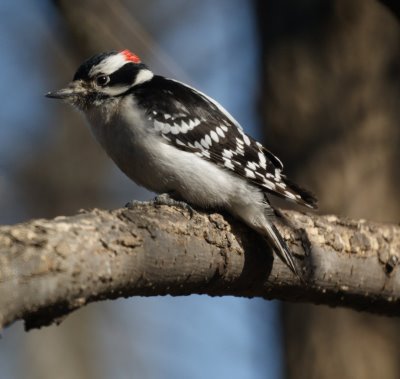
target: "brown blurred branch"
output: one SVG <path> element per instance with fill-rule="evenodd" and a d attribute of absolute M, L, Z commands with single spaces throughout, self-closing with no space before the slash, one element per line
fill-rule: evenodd
<path fill-rule="evenodd" d="M 399 0 L 379 0 L 380 4 L 381 3 L 388 8 L 391 13 L 398 19 L 396 20 L 400 20 L 400 5 L 398 1 Z"/>
<path fill-rule="evenodd" d="M 120 297 L 137 296 L 207 294 L 213 296 L 229 295 L 309 302 L 334 306 L 345 306 L 360 310 L 389 315 L 400 315 L 400 276 L 396 266 L 400 243 L 400 227 L 363 221 L 340 220 L 335 216 L 318 216 L 290 211 L 284 212 L 294 227 L 282 226 L 280 230 L 301 262 L 307 283 L 302 283 L 277 259 L 273 259 L 262 239 L 240 223 L 217 214 L 194 213 L 193 218 L 184 210 L 144 203 L 136 205 L 131 209 L 120 209 L 112 211 L 96 210 L 69 217 L 58 217 L 52 220 L 35 220 L 19 225 L 0 227 L 0 326 L 4 327 L 19 319 L 25 320 L 27 329 L 47 325 L 89 302 Z"/>
<path fill-rule="evenodd" d="M 122 49 L 132 49 L 157 72 L 178 77 L 186 82 L 190 82 L 190 78 L 173 58 L 165 52 L 149 32 L 141 24 L 135 16 L 135 10 L 128 7 L 124 2 L 117 0 L 110 2 L 106 0 L 53 0 L 73 37 L 74 50 L 80 49 L 81 55 L 80 60 L 91 55 L 103 51 Z M 138 8 L 136 12 L 142 12 Z"/>

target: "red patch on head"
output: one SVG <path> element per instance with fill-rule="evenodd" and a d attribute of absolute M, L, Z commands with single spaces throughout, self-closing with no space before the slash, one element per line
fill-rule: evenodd
<path fill-rule="evenodd" d="M 127 61 L 129 61 L 137 64 L 142 62 L 141 61 L 140 58 L 136 55 L 134 54 L 130 51 L 126 49 L 122 51 L 121 52 L 121 53 Z"/>

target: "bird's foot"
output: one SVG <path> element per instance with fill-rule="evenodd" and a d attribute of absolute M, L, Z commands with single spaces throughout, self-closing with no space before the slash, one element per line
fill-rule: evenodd
<path fill-rule="evenodd" d="M 185 210 L 189 212 L 190 216 L 190 218 L 192 218 L 194 214 L 194 210 L 190 205 L 185 202 L 181 200 L 177 200 L 169 193 L 158 194 L 154 199 L 154 204 L 159 205 L 163 205 L 174 206 Z"/>
<path fill-rule="evenodd" d="M 150 202 L 148 201 L 144 201 L 133 200 L 129 201 L 129 202 L 125 204 L 125 208 L 132 209 L 137 205 L 149 204 Z"/>

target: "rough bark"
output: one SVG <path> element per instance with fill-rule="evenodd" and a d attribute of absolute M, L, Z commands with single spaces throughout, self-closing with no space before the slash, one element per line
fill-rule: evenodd
<path fill-rule="evenodd" d="M 292 225 L 281 225 L 280 230 L 298 259 L 304 275 L 305 283 L 291 273 L 279 259 L 273 259 L 264 240 L 237 221 L 215 214 L 194 213 L 192 217 L 187 211 L 142 202 L 130 208 L 110 211 L 96 210 L 69 217 L 58 217 L 52 220 L 40 219 L 17 225 L 0 227 L 0 326 L 4 327 L 19 319 L 25 320 L 26 329 L 43 326 L 58 320 L 73 310 L 93 301 L 120 297 L 137 296 L 207 294 L 213 296 L 229 295 L 308 302 L 350 307 L 354 309 L 389 315 L 400 315 L 400 277 L 396 268 L 400 243 L 400 227 L 363 221 L 341 220 L 334 216 L 320 216 L 288 211 L 284 212 Z"/>

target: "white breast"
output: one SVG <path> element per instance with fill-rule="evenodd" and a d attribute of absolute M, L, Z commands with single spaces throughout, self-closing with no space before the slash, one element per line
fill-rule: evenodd
<path fill-rule="evenodd" d="M 262 202 L 263 196 L 259 190 L 234 174 L 207 161 L 193 153 L 181 150 L 171 145 L 156 132 L 153 126 L 137 106 L 132 98 L 122 99 L 118 104 L 110 105 L 108 110 L 113 115 L 107 118 L 101 114 L 101 110 L 93 111 L 88 117 L 94 134 L 108 154 L 125 174 L 137 183 L 154 192 L 160 193 L 174 191 L 189 203 L 205 207 L 225 207 L 229 204 L 233 205 L 239 202 L 238 206 L 242 207 L 255 202 Z"/>

